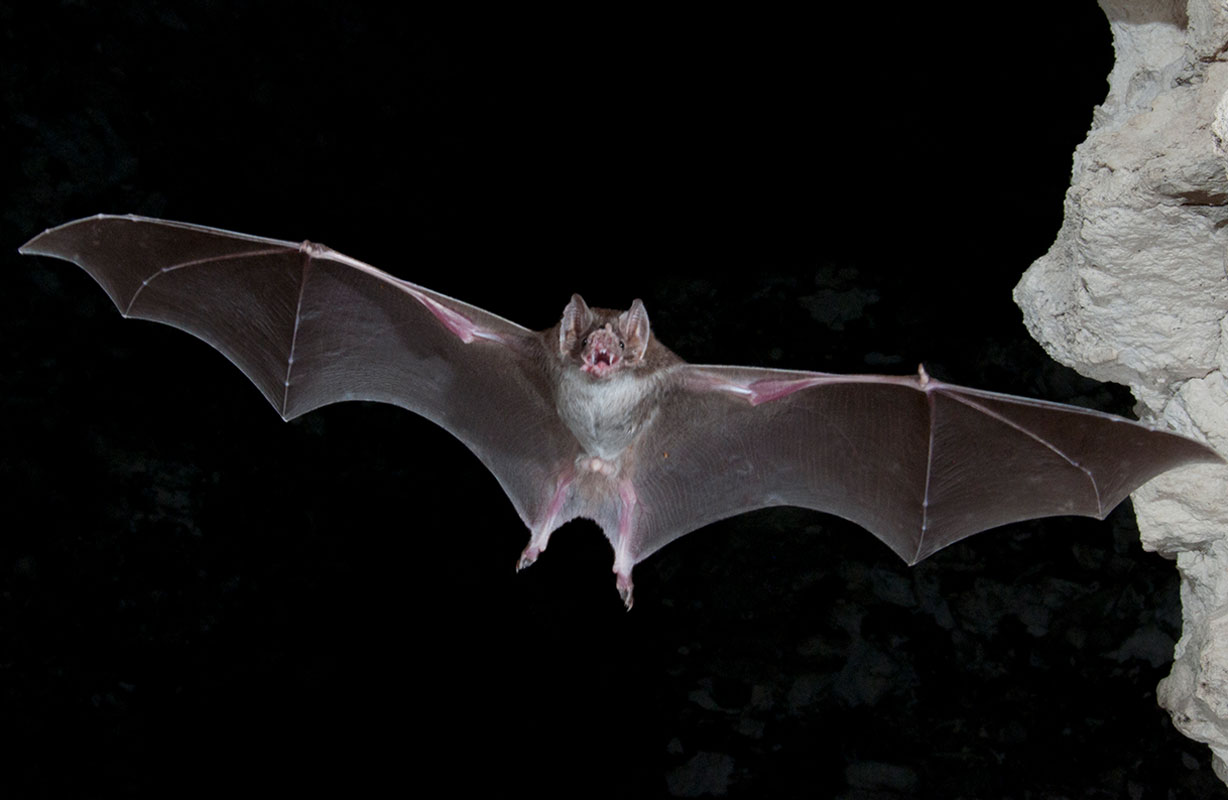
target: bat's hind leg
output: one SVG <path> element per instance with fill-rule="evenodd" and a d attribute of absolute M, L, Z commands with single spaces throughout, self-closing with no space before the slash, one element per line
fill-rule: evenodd
<path fill-rule="evenodd" d="M 633 607 L 633 591 L 632 570 L 636 561 L 631 552 L 631 544 L 633 540 L 632 519 L 637 500 L 634 489 L 629 481 L 625 480 L 620 483 L 619 492 L 621 502 L 618 517 L 618 533 L 613 570 L 616 575 L 616 588 L 628 611 Z"/>
<path fill-rule="evenodd" d="M 633 583 L 631 573 L 632 565 L 628 564 L 620 565 L 619 560 L 616 558 L 614 569 L 616 576 L 616 588 L 627 610 L 631 609 L 633 605 Z"/>
<path fill-rule="evenodd" d="M 545 549 L 549 534 L 543 534 L 533 533 L 529 544 L 522 552 L 517 562 L 516 571 L 520 571 L 530 566 L 534 563 L 540 554 Z"/>
<path fill-rule="evenodd" d="M 516 569 L 519 571 L 531 566 L 547 547 L 550 535 L 560 526 L 560 515 L 568 494 L 568 489 L 572 481 L 570 476 L 564 475 L 559 477 L 555 490 L 541 519 L 531 526 L 531 540 L 520 556 Z"/>
<path fill-rule="evenodd" d="M 530 541 L 519 557 L 516 568 L 518 572 L 532 565 L 536 561 L 540 554 L 546 550 L 550 535 L 557 526 L 541 526 L 532 529 Z"/>

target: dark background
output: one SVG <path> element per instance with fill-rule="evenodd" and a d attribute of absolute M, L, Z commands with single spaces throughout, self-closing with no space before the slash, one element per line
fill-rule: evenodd
<path fill-rule="evenodd" d="M 1009 290 L 1057 234 L 1074 146 L 1084 138 L 1113 60 L 1107 22 L 1091 2 L 1014 6 L 1009 20 L 981 20 L 930 8 L 891 15 L 876 5 L 807 18 L 647 12 L 474 18 L 445 29 L 408 16 L 309 2 L 242 9 L 215 3 L 0 4 L 2 333 L 1 498 L 9 522 L 0 542 L 0 725 L 7 735 L 4 796 L 182 796 L 232 788 L 636 797 L 1226 797 L 1203 747 L 1179 736 L 1153 697 L 1181 629 L 1176 570 L 1140 548 L 1127 503 L 1104 522 L 1064 518 L 1008 527 L 955 545 L 910 570 L 868 533 L 826 515 L 783 508 L 730 519 L 679 540 L 636 568 L 636 609 L 626 614 L 614 592 L 610 548 L 593 524 L 570 523 L 531 571 L 512 571 L 528 534 L 490 475 L 448 434 L 396 408 L 344 403 L 284 425 L 242 375 L 208 347 L 166 327 L 122 321 L 87 274 L 63 262 L 16 256 L 17 246 L 46 227 L 95 212 L 142 213 L 294 240 L 307 238 L 539 329 L 552 325 L 573 290 L 604 307 L 643 297 L 659 338 L 688 360 L 841 371 L 911 372 L 921 360 L 936 378 L 1129 413 L 1129 393 L 1084 380 L 1051 362 L 1026 335 Z"/>

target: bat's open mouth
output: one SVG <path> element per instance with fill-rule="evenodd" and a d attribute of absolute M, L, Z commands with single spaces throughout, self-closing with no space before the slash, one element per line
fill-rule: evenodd
<path fill-rule="evenodd" d="M 620 360 L 619 345 L 617 337 L 605 331 L 597 331 L 589 335 L 583 358 L 584 362 L 582 367 L 583 371 L 597 376 L 601 376 L 614 369 Z"/>

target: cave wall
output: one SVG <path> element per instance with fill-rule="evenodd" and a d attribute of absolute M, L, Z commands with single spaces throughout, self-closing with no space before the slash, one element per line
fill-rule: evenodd
<path fill-rule="evenodd" d="M 1030 267 L 1014 291 L 1029 330 L 1054 358 L 1093 378 L 1129 385 L 1138 401 L 1139 416 L 1209 442 L 1223 455 L 1228 449 L 1228 278 L 1225 271 L 1228 237 L 1228 4 L 1220 0 L 1099 0 L 1112 31 L 1116 57 L 1105 101 L 1095 109 L 1090 133 L 1075 151 L 1064 221 L 1050 250 Z M 1158 698 L 1182 733 L 1210 746 L 1217 775 L 1228 784 L 1228 527 L 1228 466 L 1195 466 L 1171 472 L 1147 484 L 1132 496 L 1144 548 L 1174 559 L 1182 580 L 1183 634 L 1175 649 L 1172 671 L 1159 685 Z"/>

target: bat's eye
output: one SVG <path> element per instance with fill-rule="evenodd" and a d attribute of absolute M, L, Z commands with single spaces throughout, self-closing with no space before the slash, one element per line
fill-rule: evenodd
<path fill-rule="evenodd" d="M 619 346 L 620 350 L 623 349 L 624 349 L 624 343 L 621 339 L 619 342 Z"/>
<path fill-rule="evenodd" d="M 582 341 L 582 346 L 587 346 L 588 342 L 588 338 L 586 336 Z"/>

